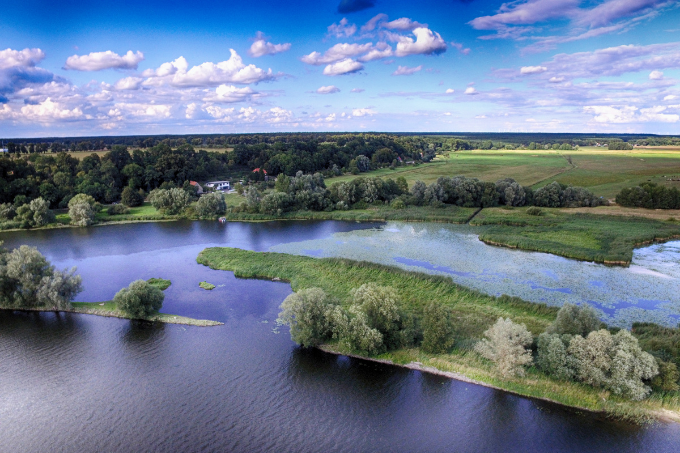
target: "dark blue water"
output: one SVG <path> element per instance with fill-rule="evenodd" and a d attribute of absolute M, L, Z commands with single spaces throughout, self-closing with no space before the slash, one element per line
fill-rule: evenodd
<path fill-rule="evenodd" d="M 160 277 L 172 279 L 163 311 L 223 321 L 226 325 L 206 328 L 145 323 L 75 314 L 0 312 L 0 452 L 209 451 L 316 451 L 537 452 L 553 451 L 676 452 L 680 444 L 680 427 L 663 424 L 643 427 L 613 422 L 486 388 L 410 370 L 297 348 L 284 328 L 277 335 L 274 323 L 280 302 L 290 293 L 289 284 L 233 278 L 231 273 L 211 270 L 195 263 L 196 254 L 206 246 L 225 245 L 261 250 L 282 242 L 318 238 L 365 225 L 332 222 L 218 225 L 211 222 L 179 222 L 162 224 L 138 224 L 0 235 L 10 247 L 26 242 L 36 246 L 60 267 L 77 265 L 86 285 L 80 300 L 108 300 L 121 287 L 138 278 Z M 213 292 L 197 288 L 203 279 L 218 286 Z"/>

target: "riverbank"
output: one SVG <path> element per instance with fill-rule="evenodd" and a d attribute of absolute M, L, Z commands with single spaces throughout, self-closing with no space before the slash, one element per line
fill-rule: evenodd
<path fill-rule="evenodd" d="M 544 400 L 581 410 L 601 413 L 615 418 L 638 421 L 664 418 L 680 421 L 680 394 L 654 394 L 646 400 L 635 402 L 618 397 L 605 390 L 570 381 L 560 381 L 549 377 L 534 367 L 529 368 L 525 377 L 504 379 L 498 375 L 493 365 L 472 351 L 473 346 L 487 328 L 500 317 L 509 317 L 515 322 L 525 324 L 535 337 L 555 319 L 557 308 L 505 296 L 498 297 L 488 296 L 455 284 L 448 278 L 406 271 L 397 268 L 370 263 L 339 259 L 322 259 L 273 253 L 265 253 L 226 248 L 208 248 L 199 254 L 197 261 L 214 269 L 232 271 L 238 277 L 246 278 L 279 279 L 290 283 L 294 291 L 318 286 L 347 305 L 351 290 L 365 283 L 374 282 L 380 285 L 393 287 L 399 295 L 405 310 L 419 315 L 427 303 L 435 301 L 448 306 L 457 320 L 454 334 L 456 341 L 454 349 L 447 354 L 428 354 L 417 348 L 393 350 L 376 356 L 366 355 L 343 349 L 337 344 L 326 345 L 323 350 L 408 367 L 420 367 L 426 371 L 451 374 L 444 375 L 514 393 L 526 397 Z"/>
<path fill-rule="evenodd" d="M 117 309 L 115 305 L 111 300 L 107 302 L 96 302 L 92 303 L 84 302 L 72 302 L 72 308 L 68 310 L 55 310 L 52 308 L 40 308 L 0 309 L 8 311 L 41 312 L 49 312 L 70 313 L 85 314 L 106 317 L 112 317 L 126 319 L 137 319 Z M 157 313 L 139 320 L 154 322 L 158 322 L 170 324 L 176 324 L 205 327 L 222 325 L 225 323 L 214 321 L 197 319 L 164 313 Z"/>
<path fill-rule="evenodd" d="M 661 214 L 655 210 L 628 210 L 616 207 L 582 208 L 540 208 L 541 215 L 528 215 L 528 207 L 514 208 L 503 207 L 489 208 L 465 208 L 447 205 L 437 208 L 426 206 L 409 206 L 404 209 L 394 209 L 388 205 L 376 205 L 364 209 L 340 211 L 297 211 L 274 215 L 229 212 L 223 218 L 228 222 L 261 222 L 295 220 L 326 220 L 368 222 L 385 222 L 390 221 L 462 224 L 468 223 L 478 228 L 480 240 L 491 245 L 548 253 L 568 258 L 611 265 L 630 266 L 634 249 L 646 245 L 680 238 L 680 222 L 673 217 L 658 219 Z M 138 214 L 108 216 L 100 215 L 94 226 L 116 225 L 143 222 L 168 222 L 180 220 L 200 220 L 191 216 L 149 215 L 149 206 L 140 207 Z M 63 215 L 59 222 L 35 229 L 68 228 L 83 228 L 70 225 Z M 4 231 L 20 231 L 13 229 Z"/>

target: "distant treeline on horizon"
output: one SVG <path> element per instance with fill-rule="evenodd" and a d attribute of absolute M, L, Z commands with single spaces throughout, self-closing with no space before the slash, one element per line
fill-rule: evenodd
<path fill-rule="evenodd" d="M 527 146 L 531 143 L 545 145 L 562 144 L 566 143 L 575 146 L 593 146 L 618 141 L 644 146 L 680 146 L 680 136 L 645 134 L 593 134 L 571 133 L 484 133 L 480 132 L 440 133 L 409 133 L 405 132 L 393 133 L 368 132 L 364 133 L 324 133 L 309 132 L 305 133 L 254 133 L 232 134 L 139 135 L 121 136 L 55 137 L 31 138 L 0 138 L 0 148 L 8 148 L 9 144 L 21 146 L 33 145 L 43 145 L 38 152 L 56 148 L 60 150 L 81 151 L 110 149 L 113 145 L 122 145 L 137 148 L 150 148 L 160 143 L 165 143 L 171 146 L 180 146 L 184 144 L 208 148 L 231 147 L 240 144 L 270 144 L 278 142 L 287 143 L 302 141 L 314 141 L 318 143 L 343 141 L 349 141 L 356 136 L 413 137 L 421 137 L 425 140 L 440 146 L 448 142 L 460 142 L 462 146 L 453 146 L 452 150 L 477 148 L 482 149 L 500 148 L 506 144 Z"/>

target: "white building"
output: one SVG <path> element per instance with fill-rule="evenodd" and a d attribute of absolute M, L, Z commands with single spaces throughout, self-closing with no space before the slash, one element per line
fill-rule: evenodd
<path fill-rule="evenodd" d="M 6 148 L 0 148 L 0 153 L 8 153 L 8 149 Z"/>
<path fill-rule="evenodd" d="M 206 186 L 212 188 L 217 191 L 228 191 L 231 189 L 229 181 L 214 181 L 206 183 Z"/>

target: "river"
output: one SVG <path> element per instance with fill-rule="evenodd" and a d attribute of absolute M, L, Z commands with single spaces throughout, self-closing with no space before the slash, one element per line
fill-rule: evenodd
<path fill-rule="evenodd" d="M 334 222 L 239 223 L 187 222 L 136 224 L 0 234 L 8 248 L 24 243 L 36 246 L 59 268 L 77 265 L 85 286 L 77 300 L 90 301 L 108 300 L 122 287 L 137 278 L 163 277 L 172 280 L 162 312 L 223 321 L 225 325 L 207 328 L 157 324 L 74 314 L 0 312 L 0 452 L 94 451 L 376 451 L 537 452 L 550 451 L 675 452 L 680 444 L 680 424 L 659 424 L 642 427 L 608 420 L 478 386 L 410 370 L 298 348 L 290 339 L 286 329 L 274 329 L 279 304 L 292 291 L 286 283 L 237 279 L 229 272 L 215 271 L 195 263 L 196 255 L 205 247 L 218 245 L 257 250 L 277 249 L 287 243 L 323 240 L 384 229 L 381 225 Z M 197 286 L 203 279 L 218 286 L 211 292 Z"/>

